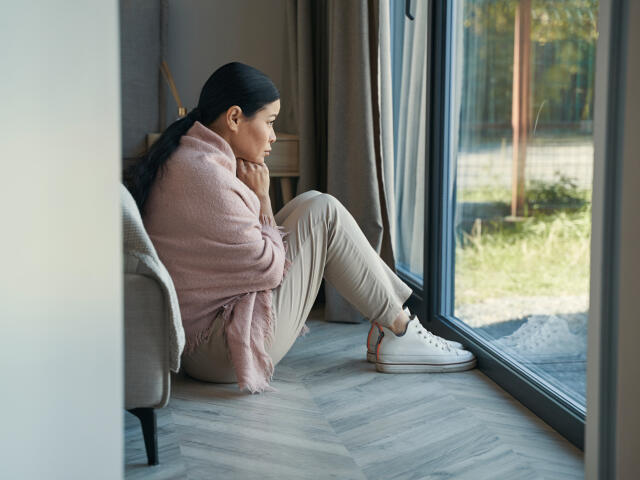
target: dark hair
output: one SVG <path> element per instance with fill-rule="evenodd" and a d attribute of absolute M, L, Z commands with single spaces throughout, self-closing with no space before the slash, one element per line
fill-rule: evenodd
<path fill-rule="evenodd" d="M 280 94 L 274 84 L 265 74 L 250 66 L 237 62 L 233 62 L 222 66 L 211 75 L 202 88 L 197 106 L 187 115 L 171 124 L 154 143 L 147 153 L 143 154 L 136 163 L 125 171 L 124 181 L 142 213 L 154 181 L 163 168 L 169 158 L 179 145 L 180 139 L 197 120 L 207 126 L 234 105 L 241 107 L 244 116 L 251 117 L 266 105 L 280 98 Z"/>

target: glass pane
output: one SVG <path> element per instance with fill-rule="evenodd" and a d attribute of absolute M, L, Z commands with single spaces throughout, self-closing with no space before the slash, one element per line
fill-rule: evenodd
<path fill-rule="evenodd" d="M 597 0 L 466 0 L 455 3 L 452 22 L 451 81 L 452 142 L 450 158 L 455 176 L 455 217 L 453 229 L 455 241 L 453 315 L 473 329 L 476 333 L 584 407 L 586 390 L 586 341 L 589 298 L 589 275 L 593 149 L 593 106 Z"/>

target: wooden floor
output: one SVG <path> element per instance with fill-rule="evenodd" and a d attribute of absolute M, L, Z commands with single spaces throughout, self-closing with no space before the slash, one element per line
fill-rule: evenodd
<path fill-rule="evenodd" d="M 315 310 L 308 322 L 312 332 L 300 339 L 276 369 L 273 385 L 279 392 L 254 395 L 239 392 L 236 385 L 219 385 L 200 382 L 180 374 L 173 377 L 171 402 L 158 412 L 160 466 L 148 467 L 138 419 L 125 411 L 126 479 L 385 479 L 472 479 L 476 480 L 575 479 L 584 477 L 583 454 L 477 370 L 450 374 L 380 374 L 365 360 L 367 325 L 325 323 L 320 320 L 323 311 Z"/>

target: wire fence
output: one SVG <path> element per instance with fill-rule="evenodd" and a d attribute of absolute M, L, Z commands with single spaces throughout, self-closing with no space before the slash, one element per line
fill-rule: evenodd
<path fill-rule="evenodd" d="M 593 175 L 593 139 L 591 135 L 574 135 L 572 136 L 537 136 L 528 140 L 526 154 L 525 185 L 529 185 L 533 182 L 542 182 L 546 184 L 553 184 L 563 177 L 570 180 L 579 190 L 591 190 Z M 504 138 L 459 152 L 457 158 L 457 191 L 469 192 L 494 189 L 510 190 L 513 182 L 513 152 L 511 138 Z"/>

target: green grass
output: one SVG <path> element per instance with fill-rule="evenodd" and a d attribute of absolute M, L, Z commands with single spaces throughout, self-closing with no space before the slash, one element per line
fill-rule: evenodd
<path fill-rule="evenodd" d="M 471 235 L 464 232 L 461 240 L 456 242 L 456 305 L 475 303 L 484 299 L 511 296 L 557 296 L 587 294 L 589 285 L 591 214 L 589 203 L 574 211 L 559 211 L 546 215 L 538 214 L 514 224 L 493 221 L 488 230 L 483 224 L 482 233 Z"/>

